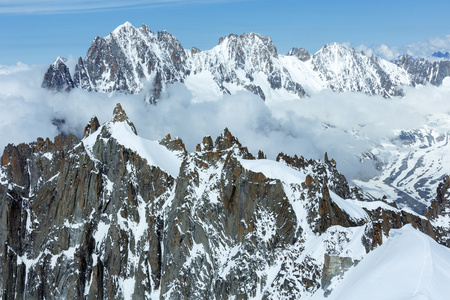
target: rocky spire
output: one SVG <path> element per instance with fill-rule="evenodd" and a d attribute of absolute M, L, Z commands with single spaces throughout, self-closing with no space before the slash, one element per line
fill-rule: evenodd
<path fill-rule="evenodd" d="M 232 147 L 232 146 L 236 144 L 239 148 L 241 145 L 237 138 L 234 137 L 228 129 L 229 128 L 225 128 L 222 134 L 218 137 L 217 138 L 215 142 L 215 147 L 220 151 L 225 150 Z"/>
<path fill-rule="evenodd" d="M 49 67 L 46 73 L 45 73 L 43 81 L 41 85 L 44 89 L 45 88 L 58 91 L 69 91 L 75 87 L 74 83 L 72 79 L 68 68 L 65 63 L 68 60 L 59 56 Z"/>
<path fill-rule="evenodd" d="M 117 103 L 116 106 L 113 111 L 113 116 L 111 120 L 111 122 L 115 123 L 118 122 L 126 122 L 131 128 L 136 135 L 137 135 L 137 131 L 134 125 L 129 119 L 127 115 L 123 109 L 120 103 Z"/>
<path fill-rule="evenodd" d="M 83 137 L 84 138 L 88 136 L 97 130 L 100 126 L 98 119 L 95 116 L 91 118 L 90 122 L 86 125 L 84 130 Z"/>

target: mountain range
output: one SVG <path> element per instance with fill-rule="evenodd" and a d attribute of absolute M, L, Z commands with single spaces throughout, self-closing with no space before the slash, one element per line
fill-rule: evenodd
<path fill-rule="evenodd" d="M 216 137 L 206 136 L 192 149 L 188 149 L 182 139 L 168 134 L 156 141 L 139 136 L 140 131 L 118 102 L 109 120 L 102 125 L 94 115 L 82 132 L 65 132 L 51 139 L 38 138 L 35 142 L 6 146 L 0 159 L 0 287 L 2 299 L 446 299 L 450 293 L 450 187 L 448 117 L 430 114 L 422 128 L 400 130 L 389 137 L 370 141 L 371 149 L 357 155 L 360 160 L 375 165 L 377 174 L 367 178 L 346 178 L 339 170 L 342 163 L 324 154 L 323 159 L 304 158 L 301 153 L 280 153 L 271 159 L 262 150 L 252 154 L 227 127 Z M 127 22 L 105 37 L 95 37 L 84 58 L 79 58 L 72 74 L 64 58 L 58 57 L 44 75 L 42 87 L 62 96 L 80 89 L 86 94 L 100 93 L 140 95 L 150 109 L 161 106 L 171 86 L 182 85 L 190 92 L 194 103 L 210 101 L 213 106 L 215 97 L 248 94 L 256 101 L 265 105 L 287 101 L 315 101 L 313 95 L 329 90 L 336 93 L 356 93 L 386 101 L 401 101 L 405 90 L 419 90 L 423 85 L 446 86 L 446 77 L 450 75 L 449 60 L 431 61 L 404 56 L 388 61 L 332 42 L 312 55 L 302 48 L 293 48 L 285 55 L 280 54 L 270 38 L 254 33 L 225 36 L 210 50 L 184 49 L 176 38 L 166 31 L 154 33 L 146 26 L 136 28 Z M 361 125 L 346 132 L 360 140 L 367 139 Z M 333 124 L 324 122 L 323 129 L 333 132 Z"/>
<path fill-rule="evenodd" d="M 202 85 L 212 85 L 220 93 L 234 93 L 238 90 L 248 90 L 265 100 L 268 94 L 277 93 L 301 98 L 326 88 L 339 92 L 352 91 L 387 97 L 402 95 L 402 86 L 431 83 L 437 85 L 442 84 L 442 79 L 450 74 L 449 61 L 431 63 L 427 61 L 412 61 L 406 56 L 392 62 L 373 56 L 369 56 L 336 43 L 326 45 L 312 56 L 304 49 L 293 48 L 287 55 L 281 55 L 269 37 L 254 33 L 238 35 L 233 34 L 219 39 L 218 45 L 210 50 L 201 51 L 196 48 L 186 51 L 175 37 L 166 31 L 154 33 L 145 25 L 137 29 L 128 22 L 117 28 L 106 37 L 96 37 L 89 48 L 84 59 L 80 58 L 72 75 L 62 59 L 58 57 L 45 74 L 42 86 L 51 89 L 68 91 L 73 88 L 80 88 L 92 91 L 105 92 L 144 93 L 147 101 L 154 102 L 158 100 L 165 86 L 179 81 L 194 89 Z"/>

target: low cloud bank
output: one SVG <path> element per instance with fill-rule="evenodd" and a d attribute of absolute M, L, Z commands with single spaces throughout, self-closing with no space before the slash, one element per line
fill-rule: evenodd
<path fill-rule="evenodd" d="M 422 42 L 412 44 L 405 46 L 390 46 L 383 44 L 376 46 L 369 47 L 365 45 L 360 45 L 355 48 L 359 51 L 363 51 L 369 55 L 375 54 L 375 55 L 385 59 L 390 60 L 394 59 L 402 55 L 407 54 L 415 58 L 423 58 L 431 60 L 436 60 L 439 58 L 432 57 L 433 53 L 438 52 L 444 53 L 449 51 L 450 47 L 450 35 L 445 35 L 447 36 L 433 38 Z"/>
<path fill-rule="evenodd" d="M 30 142 L 39 137 L 53 137 L 60 132 L 76 134 L 79 138 L 87 122 L 95 115 L 101 123 L 110 120 L 115 103 L 120 102 L 135 125 L 140 136 L 153 140 L 160 139 L 168 133 L 182 138 L 190 151 L 208 134 L 215 138 L 227 127 L 255 155 L 261 148 L 271 160 L 280 152 L 302 155 L 306 158 L 323 159 L 325 151 L 337 161 L 339 169 L 348 177 L 371 177 L 377 172 L 371 163 L 360 163 L 359 158 L 361 154 L 394 138 L 394 131 L 424 128 L 429 125 L 430 116 L 438 116 L 442 119 L 448 119 L 450 112 L 450 80 L 445 80 L 441 87 L 427 86 L 405 89 L 406 97 L 390 99 L 357 93 L 336 93 L 326 90 L 314 95 L 310 98 L 299 100 L 270 99 L 265 102 L 251 93 L 241 92 L 234 95 L 225 95 L 219 100 L 208 102 L 195 102 L 191 92 L 182 84 L 171 85 L 165 92 L 161 101 L 156 106 L 144 104 L 143 95 L 135 95 L 90 93 L 83 90 L 76 89 L 69 93 L 55 93 L 41 88 L 42 75 L 47 68 L 43 66 L 20 66 L 0 67 L 0 149 L 11 143 Z M 449 130 L 446 122 L 434 128 L 443 132 Z M 64 120 L 64 124 L 56 124 L 55 120 Z"/>

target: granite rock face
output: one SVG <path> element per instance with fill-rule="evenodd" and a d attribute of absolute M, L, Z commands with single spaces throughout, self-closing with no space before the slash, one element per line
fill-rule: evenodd
<path fill-rule="evenodd" d="M 352 265 L 383 242 L 391 229 L 410 224 L 448 247 L 448 232 L 435 220 L 447 214 L 447 182 L 440 186 L 441 196 L 431 210 L 429 218 L 401 210 L 383 201 L 365 198 L 363 193 L 350 188 L 344 176 L 338 171 L 335 161 L 325 156 L 324 162 L 280 153 L 276 161 L 267 160 L 261 151 L 256 159 L 227 128 L 218 138 L 205 137 L 194 152 L 189 153 L 181 140 L 168 135 L 159 142 L 147 141 L 136 135 L 137 131 L 121 106 L 117 105 L 110 121 L 100 126 L 94 117 L 85 128 L 83 141 L 78 142 L 74 136 L 57 136 L 54 141 L 39 139 L 34 143 L 7 146 L 1 156 L 0 183 L 0 288 L 3 299 L 23 298 L 28 299 L 246 299 L 254 297 L 265 299 L 291 299 L 318 293 L 329 293 L 328 284 L 335 276 L 339 277 Z M 318 241 L 323 245 L 318 248 L 308 248 Z"/>

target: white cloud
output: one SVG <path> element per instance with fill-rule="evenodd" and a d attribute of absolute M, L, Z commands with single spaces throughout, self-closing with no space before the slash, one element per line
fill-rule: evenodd
<path fill-rule="evenodd" d="M 422 42 L 408 45 L 404 46 L 389 46 L 384 44 L 377 46 L 372 47 L 368 47 L 364 45 L 357 46 L 356 49 L 368 53 L 373 53 L 376 55 L 388 60 L 391 60 L 401 55 L 406 54 L 418 58 L 424 58 L 432 60 L 437 59 L 432 57 L 432 54 L 439 51 L 444 52 L 450 51 L 450 35 L 445 35 L 447 36 L 433 38 Z"/>
<path fill-rule="evenodd" d="M 394 136 L 393 130 L 422 128 L 430 115 L 441 115 L 447 119 L 450 112 L 450 80 L 445 80 L 441 87 L 427 86 L 416 88 L 406 88 L 404 98 L 385 99 L 381 97 L 355 93 L 335 93 L 325 90 L 307 99 L 265 102 L 253 94 L 245 92 L 225 96 L 217 101 L 203 102 L 193 102 L 191 92 L 182 84 L 176 84 L 167 89 L 163 99 L 156 106 L 144 104 L 142 95 L 135 95 L 90 93 L 77 88 L 69 93 L 56 93 L 40 88 L 46 66 L 21 66 L 0 67 L 0 145 L 0 150 L 9 143 L 31 142 L 38 137 L 54 137 L 58 131 L 52 120 L 56 118 L 66 120 L 61 130 L 81 136 L 84 127 L 94 114 L 103 122 L 110 120 L 115 103 L 120 102 L 142 137 L 155 140 L 160 139 L 168 133 L 182 138 L 191 152 L 206 134 L 216 138 L 226 126 L 255 155 L 260 148 L 273 160 L 280 151 L 288 154 L 321 159 L 326 152 L 337 161 L 339 170 L 350 177 L 373 174 L 376 170 L 369 164 L 360 164 L 357 155 L 373 148 L 374 144 L 387 141 Z M 450 129 L 446 124 L 441 130 Z"/>

